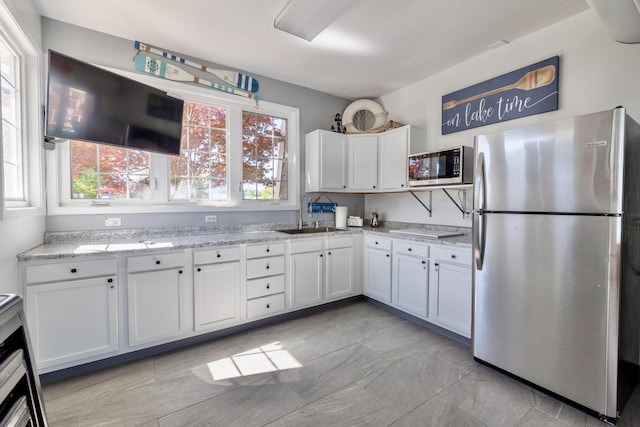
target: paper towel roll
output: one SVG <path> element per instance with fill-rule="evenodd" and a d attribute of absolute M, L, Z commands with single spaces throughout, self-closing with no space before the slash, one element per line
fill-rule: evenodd
<path fill-rule="evenodd" d="M 338 228 L 347 228 L 347 207 L 345 206 L 338 206 L 336 207 L 335 216 L 335 223 L 336 223 L 335 227 Z"/>

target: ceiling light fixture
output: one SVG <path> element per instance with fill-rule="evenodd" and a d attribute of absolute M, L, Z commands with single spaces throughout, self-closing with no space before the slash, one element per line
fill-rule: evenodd
<path fill-rule="evenodd" d="M 308 41 L 311 41 L 342 14 L 360 0 L 290 0 L 274 20 L 274 27 Z"/>

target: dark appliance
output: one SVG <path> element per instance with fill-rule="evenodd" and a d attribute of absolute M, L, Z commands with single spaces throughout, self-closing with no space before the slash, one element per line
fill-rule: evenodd
<path fill-rule="evenodd" d="M 178 155 L 180 151 L 183 109 L 184 102 L 168 95 L 165 92 L 56 52 L 49 50 L 45 128 L 45 137 L 49 139 L 80 140 L 172 155 Z"/>
<path fill-rule="evenodd" d="M 0 426 L 27 426 L 38 427 L 47 426 L 47 422 L 42 397 L 39 379 L 37 375 L 25 321 L 22 298 L 16 295 L 6 294 L 0 296 Z"/>

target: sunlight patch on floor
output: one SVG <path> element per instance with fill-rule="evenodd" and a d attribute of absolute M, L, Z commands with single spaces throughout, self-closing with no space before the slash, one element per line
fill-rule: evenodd
<path fill-rule="evenodd" d="M 213 379 L 216 381 L 240 377 L 303 367 L 288 350 L 284 349 L 280 342 L 275 342 L 269 344 L 208 363 L 207 365 Z"/>

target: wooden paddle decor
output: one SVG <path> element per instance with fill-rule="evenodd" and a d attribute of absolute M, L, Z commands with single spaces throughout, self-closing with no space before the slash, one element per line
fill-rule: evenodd
<path fill-rule="evenodd" d="M 514 71 L 492 79 L 449 94 L 442 97 L 442 135 L 459 131 L 558 109 L 558 77 L 559 57 L 555 56 L 546 60 Z"/>
<path fill-rule="evenodd" d="M 458 105 L 474 100 L 494 94 L 514 89 L 526 90 L 530 90 L 545 86 L 551 83 L 555 80 L 555 66 L 550 65 L 527 73 L 516 82 L 512 84 L 476 95 L 457 101 L 450 101 L 442 105 L 444 110 L 453 108 Z"/>

